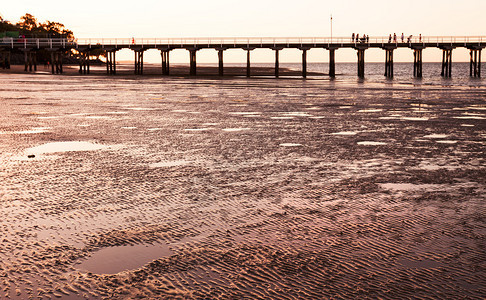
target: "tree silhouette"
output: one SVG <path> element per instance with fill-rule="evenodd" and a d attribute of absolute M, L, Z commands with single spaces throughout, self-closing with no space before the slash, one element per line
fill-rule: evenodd
<path fill-rule="evenodd" d="M 28 13 L 27 13 L 19 19 L 21 20 L 18 24 L 17 22 L 17 26 L 22 30 L 27 31 L 34 31 L 36 30 L 38 26 L 37 19 L 32 15 Z"/>

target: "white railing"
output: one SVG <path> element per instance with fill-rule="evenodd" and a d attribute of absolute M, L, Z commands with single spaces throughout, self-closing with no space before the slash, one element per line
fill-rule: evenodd
<path fill-rule="evenodd" d="M 12 48 L 31 48 L 35 49 L 46 48 L 58 48 L 71 47 L 75 45 L 74 41 L 69 39 L 63 38 L 19 38 L 5 37 L 0 39 L 0 46 L 9 46 Z"/>
<path fill-rule="evenodd" d="M 416 43 L 436 44 L 453 43 L 466 44 L 476 43 L 481 44 L 486 43 L 486 36 L 422 36 L 404 37 L 403 42 L 400 36 L 395 40 L 389 37 L 370 37 L 364 40 L 361 36 L 358 40 L 346 37 L 267 37 L 209 38 L 129 38 L 86 38 L 78 39 L 54 38 L 15 38 L 5 37 L 0 40 L 0 46 L 9 46 L 13 48 L 53 48 L 64 47 L 75 48 L 81 46 L 98 46 L 102 47 L 109 46 L 118 46 L 122 47 L 141 46 L 155 47 L 160 46 L 209 46 L 213 47 L 218 46 L 237 46 L 242 47 L 249 46 L 304 46 L 327 45 L 332 44 L 337 45 L 348 44 L 386 44 L 390 43 L 401 44 L 418 44 Z"/>
<path fill-rule="evenodd" d="M 76 40 L 79 45 L 93 45 L 97 44 L 110 46 L 119 45 L 127 46 L 128 45 L 162 46 L 181 45 L 188 46 L 192 45 L 197 46 L 238 45 L 242 46 L 249 45 L 259 46 L 268 45 L 305 45 L 328 44 L 372 43 L 377 43 L 384 44 L 389 42 L 389 37 L 371 37 L 366 41 L 362 40 L 361 35 L 359 40 L 354 40 L 350 37 L 251 37 L 227 37 L 221 38 L 209 37 L 187 38 L 100 38 L 78 39 Z M 411 37 L 407 36 L 403 40 L 398 36 L 396 41 L 392 38 L 389 43 L 482 43 L 486 42 L 486 36 L 422 36 L 424 37 L 414 36 Z"/>

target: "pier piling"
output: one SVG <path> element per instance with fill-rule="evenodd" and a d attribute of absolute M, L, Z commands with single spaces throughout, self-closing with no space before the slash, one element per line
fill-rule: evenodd
<path fill-rule="evenodd" d="M 137 75 L 143 75 L 143 59 L 144 51 L 143 49 L 141 50 L 136 50 L 134 51 L 135 55 L 135 60 L 134 65 L 135 63 L 135 68 L 134 73 Z"/>
<path fill-rule="evenodd" d="M 79 52 L 79 63 L 80 67 L 79 72 L 81 74 L 89 74 L 90 72 L 89 53 L 88 51 L 83 51 Z"/>
<path fill-rule="evenodd" d="M 365 49 L 357 49 L 358 63 L 358 77 L 360 78 L 364 78 L 365 76 Z"/>
<path fill-rule="evenodd" d="M 450 78 L 452 73 L 452 52 L 453 48 L 449 47 L 445 48 L 442 48 L 443 51 L 442 62 L 441 76 L 443 77 Z"/>
<path fill-rule="evenodd" d="M 305 78 L 307 77 L 307 50 L 309 50 L 305 48 L 300 50 L 302 50 L 302 77 Z"/>
<path fill-rule="evenodd" d="M 1 52 L 0 53 L 0 64 L 3 70 L 4 69 L 10 69 L 10 57 L 11 55 L 9 51 L 3 51 Z"/>
<path fill-rule="evenodd" d="M 275 50 L 275 77 L 278 78 L 279 78 L 279 51 L 282 49 L 277 48 L 273 49 Z"/>
<path fill-rule="evenodd" d="M 391 49 L 386 49 L 385 54 L 386 58 L 385 59 L 385 72 L 384 76 L 385 76 L 388 78 L 393 78 L 394 74 L 394 70 L 393 51 L 395 50 Z"/>
<path fill-rule="evenodd" d="M 163 50 L 161 51 L 162 63 L 162 74 L 165 75 L 169 75 L 170 71 L 169 66 L 169 51 L 171 50 Z"/>
<path fill-rule="evenodd" d="M 423 66 L 422 57 L 422 49 L 414 49 L 414 59 L 413 72 L 413 76 L 417 78 L 422 78 L 422 64 Z"/>
<path fill-rule="evenodd" d="M 477 78 L 481 77 L 481 56 L 482 48 L 480 47 L 471 47 L 470 49 L 469 47 L 470 53 L 470 76 L 473 77 Z"/>
<path fill-rule="evenodd" d="M 112 75 L 116 75 L 116 50 L 112 50 L 110 51 L 106 51 L 106 60 L 107 70 L 107 74 Z"/>
<path fill-rule="evenodd" d="M 51 73 L 54 74 L 61 74 L 63 73 L 63 69 L 62 52 L 60 51 L 53 51 L 50 53 Z M 89 72 L 89 65 L 88 67 L 88 74 Z"/>
<path fill-rule="evenodd" d="M 197 66 L 196 55 L 197 49 L 188 49 L 190 56 L 190 75 L 193 76 L 197 75 Z"/>
<path fill-rule="evenodd" d="M 247 61 L 246 76 L 249 77 L 250 77 L 251 73 L 250 56 L 250 51 L 253 49 L 246 49 L 247 51 Z"/>
<path fill-rule="evenodd" d="M 335 77 L 335 50 L 337 49 L 329 49 L 330 60 L 329 61 L 329 76 L 333 78 Z"/>
<path fill-rule="evenodd" d="M 218 49 L 218 60 L 219 62 L 218 66 L 219 76 L 223 76 L 224 74 L 223 56 L 224 49 Z"/>

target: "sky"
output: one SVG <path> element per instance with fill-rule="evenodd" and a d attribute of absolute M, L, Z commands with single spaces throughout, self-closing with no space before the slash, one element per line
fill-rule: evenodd
<path fill-rule="evenodd" d="M 367 0 L 301 0 L 297 1 L 281 0 L 247 0 L 243 1 L 227 0 L 172 0 L 102 1 L 88 0 L 82 1 L 23 0 L 19 1 L 4 1 L 0 7 L 0 14 L 3 18 L 15 23 L 26 13 L 32 14 L 41 22 L 47 20 L 61 22 L 79 38 L 128 38 L 235 37 L 329 37 L 331 33 L 330 15 L 333 15 L 332 32 L 333 37 L 350 37 L 353 32 L 373 36 L 387 36 L 391 33 L 410 35 L 437 36 L 486 36 L 486 0 Z M 271 50 L 256 50 L 251 53 L 253 62 L 272 62 L 275 56 Z M 225 51 L 225 61 L 246 63 L 246 53 L 242 50 Z M 336 61 L 356 62 L 356 52 L 350 49 L 340 49 L 336 54 Z M 298 62 L 301 58 L 301 52 L 297 50 L 286 50 L 281 52 L 280 62 Z M 308 60 L 312 62 L 327 62 L 329 56 L 327 51 L 321 49 L 309 51 Z M 198 51 L 198 62 L 217 62 L 217 53 L 213 50 Z M 366 51 L 366 61 L 384 62 L 384 51 L 375 49 Z M 171 52 L 171 62 L 187 62 L 190 56 L 183 49 Z M 424 51 L 424 61 L 437 61 L 441 59 L 440 50 L 430 48 Z M 395 55 L 395 61 L 413 61 L 413 55 L 411 50 L 398 50 Z M 469 53 L 464 49 L 457 49 L 454 53 L 454 61 L 466 61 Z M 149 62 L 160 62 L 160 56 L 156 50 L 146 52 L 145 60 Z M 117 59 L 126 60 L 133 60 L 133 54 L 128 49 L 119 53 Z"/>

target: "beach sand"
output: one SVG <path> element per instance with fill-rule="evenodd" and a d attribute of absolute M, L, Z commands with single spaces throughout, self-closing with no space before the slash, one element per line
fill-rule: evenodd
<path fill-rule="evenodd" d="M 482 88 L 373 84 L 320 80 L 248 80 L 244 78 L 211 79 L 43 75 L 1 74 L 0 155 L 0 298 L 131 299 L 135 298 L 168 299 L 483 299 L 486 295 L 486 226 L 485 219 L 486 171 L 486 90 Z"/>

